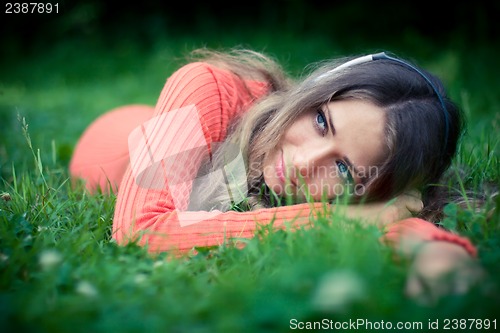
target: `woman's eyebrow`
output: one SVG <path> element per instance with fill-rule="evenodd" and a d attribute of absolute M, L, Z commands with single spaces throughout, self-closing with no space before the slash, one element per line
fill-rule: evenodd
<path fill-rule="evenodd" d="M 326 107 L 327 111 L 326 110 L 327 122 L 328 126 L 332 135 L 335 135 L 336 131 L 331 118 L 331 111 L 327 103 Z"/>
<path fill-rule="evenodd" d="M 343 158 L 344 161 L 347 165 L 349 169 L 353 170 L 355 176 L 359 178 L 362 184 L 366 180 L 364 176 L 360 176 L 361 174 L 356 166 L 352 163 L 348 157 L 344 155 Z M 327 103 L 326 105 L 326 109 L 327 109 L 326 113 L 328 126 L 333 136 L 336 132 L 333 122 L 331 118 L 331 111 Z"/>

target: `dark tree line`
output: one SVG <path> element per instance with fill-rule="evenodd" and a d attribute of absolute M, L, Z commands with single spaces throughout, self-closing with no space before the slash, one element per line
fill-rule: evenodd
<path fill-rule="evenodd" d="M 327 34 L 331 33 L 369 37 L 374 36 L 381 36 L 397 38 L 406 29 L 412 29 L 427 38 L 438 40 L 453 34 L 458 35 L 468 41 L 496 42 L 499 34 L 499 26 L 495 20 L 500 11 L 500 1 L 455 2 L 447 5 L 441 5 L 436 2 L 374 1 L 349 0 L 345 1 L 299 0 L 255 0 L 250 2 L 230 1 L 211 1 L 181 0 L 175 2 L 144 0 L 130 2 L 114 0 L 109 1 L 93 0 L 83 1 L 59 0 L 58 14 L 6 14 L 3 7 L 0 22 L 0 29 L 3 46 L 14 45 L 21 48 L 35 45 L 39 47 L 58 40 L 77 36 L 98 37 L 109 35 L 132 34 L 139 38 L 152 38 L 157 32 L 188 33 L 206 32 L 212 30 L 220 32 L 237 27 L 243 29 L 261 28 L 275 31 L 279 29 L 298 34 L 314 32 Z"/>

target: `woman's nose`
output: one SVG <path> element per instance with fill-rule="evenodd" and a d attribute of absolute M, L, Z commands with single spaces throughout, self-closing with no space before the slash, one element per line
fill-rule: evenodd
<path fill-rule="evenodd" d="M 309 177 L 311 175 L 311 171 L 321 166 L 325 165 L 326 161 L 332 159 L 332 152 L 330 148 L 326 147 L 319 147 L 311 149 L 304 149 L 295 153 L 292 163 L 296 173 L 305 178 Z"/>

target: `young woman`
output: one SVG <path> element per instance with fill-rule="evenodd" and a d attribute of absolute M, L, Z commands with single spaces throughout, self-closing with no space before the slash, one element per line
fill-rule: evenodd
<path fill-rule="evenodd" d="M 407 252 L 416 243 L 427 242 L 451 267 L 476 255 L 476 249 L 466 238 L 450 233 L 423 219 L 415 217 L 433 193 L 432 184 L 437 183 L 453 159 L 463 127 L 463 119 L 459 109 L 446 95 L 441 83 L 437 78 L 412 64 L 384 53 L 325 62 L 301 81 L 295 82 L 286 75 L 277 63 L 260 53 L 244 50 L 222 53 L 199 50 L 194 54 L 199 56 L 178 70 L 167 80 L 155 107 L 132 105 L 109 111 L 90 125 L 77 144 L 70 166 L 72 177 L 85 179 L 88 190 L 118 191 L 112 236 L 121 244 L 137 240 L 152 252 L 179 250 L 188 251 L 197 246 L 217 245 L 235 237 L 252 237 L 258 225 L 272 223 L 274 228 L 283 228 L 285 224 L 309 225 L 313 215 L 328 209 L 334 211 L 341 206 L 348 216 L 379 225 L 386 231 L 384 240 Z M 336 205 L 336 201 L 346 196 L 353 205 Z"/>

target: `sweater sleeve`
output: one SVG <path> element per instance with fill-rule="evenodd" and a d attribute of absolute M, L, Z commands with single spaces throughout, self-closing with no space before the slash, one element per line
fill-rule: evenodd
<path fill-rule="evenodd" d="M 186 251 L 196 246 L 209 246 L 222 244 L 225 239 L 238 237 L 243 238 L 253 237 L 259 224 L 273 223 L 274 228 L 283 228 L 289 222 L 296 224 L 307 224 L 313 207 L 318 205 L 305 204 L 243 212 L 198 211 L 190 212 L 186 210 L 192 184 L 189 180 L 195 179 L 203 158 L 210 153 L 211 144 L 224 140 L 231 119 L 243 112 L 254 99 L 266 93 L 268 87 L 256 81 L 245 82 L 235 75 L 204 63 L 192 63 L 181 68 L 168 79 L 157 102 L 153 118 L 138 128 L 128 137 L 131 150 L 130 163 L 120 184 L 113 223 L 113 236 L 120 245 L 134 240 L 147 247 L 150 252 L 160 252 L 172 250 Z M 182 175 L 182 180 L 174 179 L 176 175 Z M 166 168 L 175 172 L 165 172 Z"/>
<path fill-rule="evenodd" d="M 464 237 L 438 227 L 434 224 L 425 220 L 418 218 L 410 218 L 387 225 L 382 240 L 397 249 L 405 251 L 411 250 L 412 244 L 418 244 L 422 242 L 433 241 L 441 241 L 453 243 L 464 248 L 472 257 L 477 257 L 477 250 L 470 240 Z"/>

